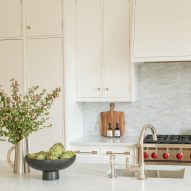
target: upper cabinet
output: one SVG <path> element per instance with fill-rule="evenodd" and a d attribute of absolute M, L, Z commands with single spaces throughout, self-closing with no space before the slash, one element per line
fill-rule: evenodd
<path fill-rule="evenodd" d="M 130 96 L 131 92 L 130 85 L 130 78 L 131 74 L 130 67 L 131 66 L 129 52 L 130 52 L 129 43 L 129 30 L 130 24 L 129 19 L 130 12 L 129 0 L 77 0 L 77 100 L 82 101 L 130 101 Z"/>
<path fill-rule="evenodd" d="M 191 60 L 191 22 L 191 13 L 190 9 L 191 5 L 191 0 L 134 0 L 134 15 L 133 40 L 132 61 L 136 62 L 159 61 L 178 61 Z"/>
<path fill-rule="evenodd" d="M 62 36 L 62 31 L 63 25 L 62 16 L 63 8 L 62 4 L 63 0 L 26 0 L 26 15 L 27 31 L 27 35 L 31 37 L 42 36 Z"/>
<path fill-rule="evenodd" d="M 101 33 L 102 24 L 101 17 L 101 0 L 77 0 L 77 39 L 77 97 L 88 98 L 94 97 L 95 98 L 102 96 L 101 90 L 102 91 L 102 71 L 101 48 L 101 42 L 102 44 Z"/>
<path fill-rule="evenodd" d="M 0 0 L 0 38 L 16 38 L 21 37 L 22 27 L 22 16 L 21 18 L 22 12 L 22 8 L 21 10 L 22 5 L 21 0 Z"/>
<path fill-rule="evenodd" d="M 130 35 L 130 8 L 128 0 L 104 0 L 104 12 L 103 16 L 104 18 L 103 23 L 104 21 L 103 29 L 104 27 L 103 40 L 103 56 L 104 74 L 105 96 L 110 98 L 114 97 L 123 99 L 124 98 L 128 99 L 130 96 L 129 81 L 130 83 L 130 51 L 129 47 Z"/>

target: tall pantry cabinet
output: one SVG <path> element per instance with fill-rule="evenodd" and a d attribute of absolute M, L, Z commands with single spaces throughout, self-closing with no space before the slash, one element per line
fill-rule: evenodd
<path fill-rule="evenodd" d="M 27 70 L 28 82 L 29 86 L 36 84 L 47 89 L 47 90 L 51 90 L 57 87 L 61 87 L 63 92 L 63 31 L 63 19 L 62 15 L 63 9 L 63 0 L 26 0 L 26 34 L 27 40 L 26 44 L 27 56 Z M 38 148 L 40 142 L 42 149 L 47 148 L 53 143 L 58 141 L 62 141 L 63 127 L 63 96 L 60 96 L 51 109 L 50 119 L 53 126 L 52 128 L 43 130 L 38 132 L 31 136 L 31 141 L 34 148 Z"/>
<path fill-rule="evenodd" d="M 40 149 L 47 149 L 52 144 L 57 141 L 62 141 L 63 135 L 63 59 L 63 0 L 0 0 L 0 65 L 1 69 L 0 82 L 6 89 L 9 88 L 9 79 L 14 78 L 20 82 L 23 92 L 27 91 L 28 88 L 34 85 L 39 85 L 41 89 L 46 89 L 49 91 L 57 87 L 61 87 L 62 91 L 62 95 L 56 100 L 51 109 L 50 115 L 51 121 L 48 122 L 54 125 L 49 129 L 45 129 L 31 135 L 30 137 L 31 151 L 37 151 Z"/>
<path fill-rule="evenodd" d="M 22 57 L 23 47 L 22 38 L 23 40 L 22 27 L 22 5 L 20 0 L 0 0 L 0 70 L 2 71 L 0 77 L 0 84 L 3 85 L 7 89 L 9 85 L 9 80 L 14 77 L 14 78 L 18 79 L 21 83 L 21 88 L 23 88 L 23 61 Z"/>
<path fill-rule="evenodd" d="M 23 41 L 22 18 L 22 5 L 20 0 L 0 0 L 0 72 L 0 85 L 3 85 L 3 87 L 6 91 L 10 91 L 10 84 L 9 80 L 13 78 L 17 79 L 20 83 L 20 88 L 22 92 L 24 89 L 24 78 L 23 71 L 24 73 L 23 51 Z M 1 154 L 0 159 L 5 161 L 6 157 L 6 153 L 11 145 L 5 142 L 1 142 L 0 146 Z"/>

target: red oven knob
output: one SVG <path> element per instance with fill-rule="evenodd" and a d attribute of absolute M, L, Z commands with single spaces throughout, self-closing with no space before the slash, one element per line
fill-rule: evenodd
<path fill-rule="evenodd" d="M 149 156 L 148 152 L 144 152 L 144 159 L 147 159 Z"/>
<path fill-rule="evenodd" d="M 169 157 L 169 153 L 164 153 L 163 156 L 164 159 L 168 159 Z"/>
<path fill-rule="evenodd" d="M 177 153 L 176 157 L 177 157 L 178 160 L 181 160 L 183 156 L 182 153 Z"/>
<path fill-rule="evenodd" d="M 152 158 L 155 159 L 157 158 L 157 153 L 153 152 L 151 155 Z"/>

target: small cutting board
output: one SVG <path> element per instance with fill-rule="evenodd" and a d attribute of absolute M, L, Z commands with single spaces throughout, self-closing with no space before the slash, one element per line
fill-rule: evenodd
<path fill-rule="evenodd" d="M 114 111 L 115 104 L 114 103 L 110 103 L 110 111 L 105 112 L 101 112 L 100 115 L 100 132 L 101 136 L 102 136 L 106 137 L 107 135 L 107 131 L 109 123 L 111 123 L 113 131 L 113 135 L 114 134 L 114 130 L 116 126 L 116 123 L 120 124 L 119 125 L 121 135 L 122 137 L 125 133 L 125 125 L 124 116 L 124 112 Z"/>

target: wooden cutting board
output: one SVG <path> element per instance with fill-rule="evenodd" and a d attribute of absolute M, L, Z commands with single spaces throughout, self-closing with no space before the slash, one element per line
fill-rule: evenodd
<path fill-rule="evenodd" d="M 102 136 L 106 137 L 107 135 L 108 124 L 111 123 L 113 131 L 113 135 L 114 134 L 114 130 L 116 126 L 116 123 L 120 124 L 119 125 L 121 135 L 122 137 L 125 133 L 125 125 L 124 116 L 124 112 L 114 111 L 115 104 L 114 103 L 110 103 L 110 111 L 105 112 L 101 112 L 100 115 L 100 132 L 101 136 Z"/>

